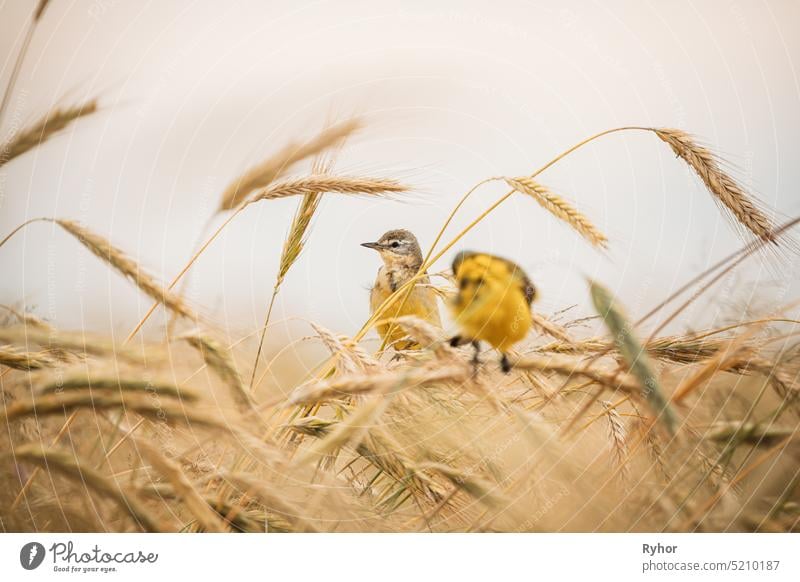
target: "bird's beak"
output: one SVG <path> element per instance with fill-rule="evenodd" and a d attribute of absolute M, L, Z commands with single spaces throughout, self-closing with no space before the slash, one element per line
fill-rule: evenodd
<path fill-rule="evenodd" d="M 376 250 L 380 250 L 382 249 L 382 245 L 380 243 L 376 242 L 367 242 L 365 243 L 361 243 L 361 246 L 371 249 Z"/>

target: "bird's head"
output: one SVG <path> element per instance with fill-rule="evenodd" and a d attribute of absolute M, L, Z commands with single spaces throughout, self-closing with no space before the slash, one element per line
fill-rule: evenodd
<path fill-rule="evenodd" d="M 382 235 L 378 241 L 372 242 L 362 243 L 361 246 L 375 250 L 379 252 L 385 264 L 388 268 L 399 267 L 418 267 L 422 262 L 422 256 L 419 244 L 414 234 L 407 230 L 401 229 L 396 230 L 391 230 Z"/>

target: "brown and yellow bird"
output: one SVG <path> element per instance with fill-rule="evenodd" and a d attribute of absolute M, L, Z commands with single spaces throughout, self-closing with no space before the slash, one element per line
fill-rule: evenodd
<path fill-rule="evenodd" d="M 375 242 L 362 243 L 362 246 L 378 251 L 384 264 L 378 271 L 376 279 L 370 293 L 370 310 L 373 314 L 387 298 L 404 284 L 416 275 L 422 265 L 423 259 L 419 244 L 414 234 L 406 229 L 389 230 Z M 429 278 L 426 276 L 420 279 L 404 302 L 400 299 L 390 307 L 381 319 L 388 320 L 402 316 L 413 315 L 441 328 L 436 294 L 431 288 L 426 286 L 430 284 Z M 411 341 L 402 341 L 406 336 L 401 327 L 390 323 L 382 323 L 377 326 L 378 333 L 388 344 L 392 344 L 397 349 L 415 349 L 420 346 Z"/>
<path fill-rule="evenodd" d="M 450 340 L 451 345 L 456 346 L 471 342 L 476 350 L 473 361 L 477 366 L 481 340 L 486 341 L 501 352 L 501 369 L 507 373 L 511 367 L 506 353 L 512 346 L 526 336 L 532 324 L 531 305 L 536 293 L 535 287 L 521 268 L 509 260 L 484 253 L 462 251 L 455 257 L 452 267 L 458 288 L 456 295 L 451 304 L 451 309 L 461 332 Z"/>

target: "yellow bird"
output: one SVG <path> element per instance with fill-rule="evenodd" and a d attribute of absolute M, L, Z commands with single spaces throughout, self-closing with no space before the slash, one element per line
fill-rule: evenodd
<path fill-rule="evenodd" d="M 377 242 L 368 242 L 361 245 L 379 252 L 384 264 L 378 271 L 375 283 L 370 292 L 370 310 L 373 314 L 385 300 L 418 272 L 423 260 L 419 244 L 415 236 L 408 230 L 399 229 L 387 231 Z M 425 275 L 413 288 L 410 294 L 401 307 L 402 297 L 390 307 L 381 319 L 390 319 L 402 316 L 411 315 L 418 317 L 436 326 L 441 327 L 438 305 L 435 292 L 429 287 L 423 286 L 430 284 L 429 278 Z M 417 349 L 418 345 L 411 341 L 399 342 L 406 337 L 400 325 L 385 323 L 377 326 L 378 334 L 389 344 L 393 344 L 396 349 Z"/>
<path fill-rule="evenodd" d="M 454 259 L 452 268 L 458 286 L 458 290 L 451 304 L 451 309 L 461 332 L 450 340 L 451 345 L 456 346 L 471 342 L 476 350 L 473 361 L 477 366 L 481 340 L 485 341 L 501 352 L 501 369 L 507 373 L 511 367 L 506 354 L 511 347 L 526 336 L 532 324 L 531 304 L 536 294 L 535 288 L 523 270 L 511 261 L 484 253 L 462 251 Z"/>

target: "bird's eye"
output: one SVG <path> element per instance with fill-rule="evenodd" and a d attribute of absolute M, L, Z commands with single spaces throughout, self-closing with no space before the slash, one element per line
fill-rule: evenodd
<path fill-rule="evenodd" d="M 468 286 L 470 281 L 466 278 L 462 278 L 459 283 L 459 287 L 461 290 L 465 290 Z"/>
<path fill-rule="evenodd" d="M 398 248 L 400 245 L 401 244 L 397 241 L 395 241 L 391 243 L 391 247 L 394 248 Z"/>

